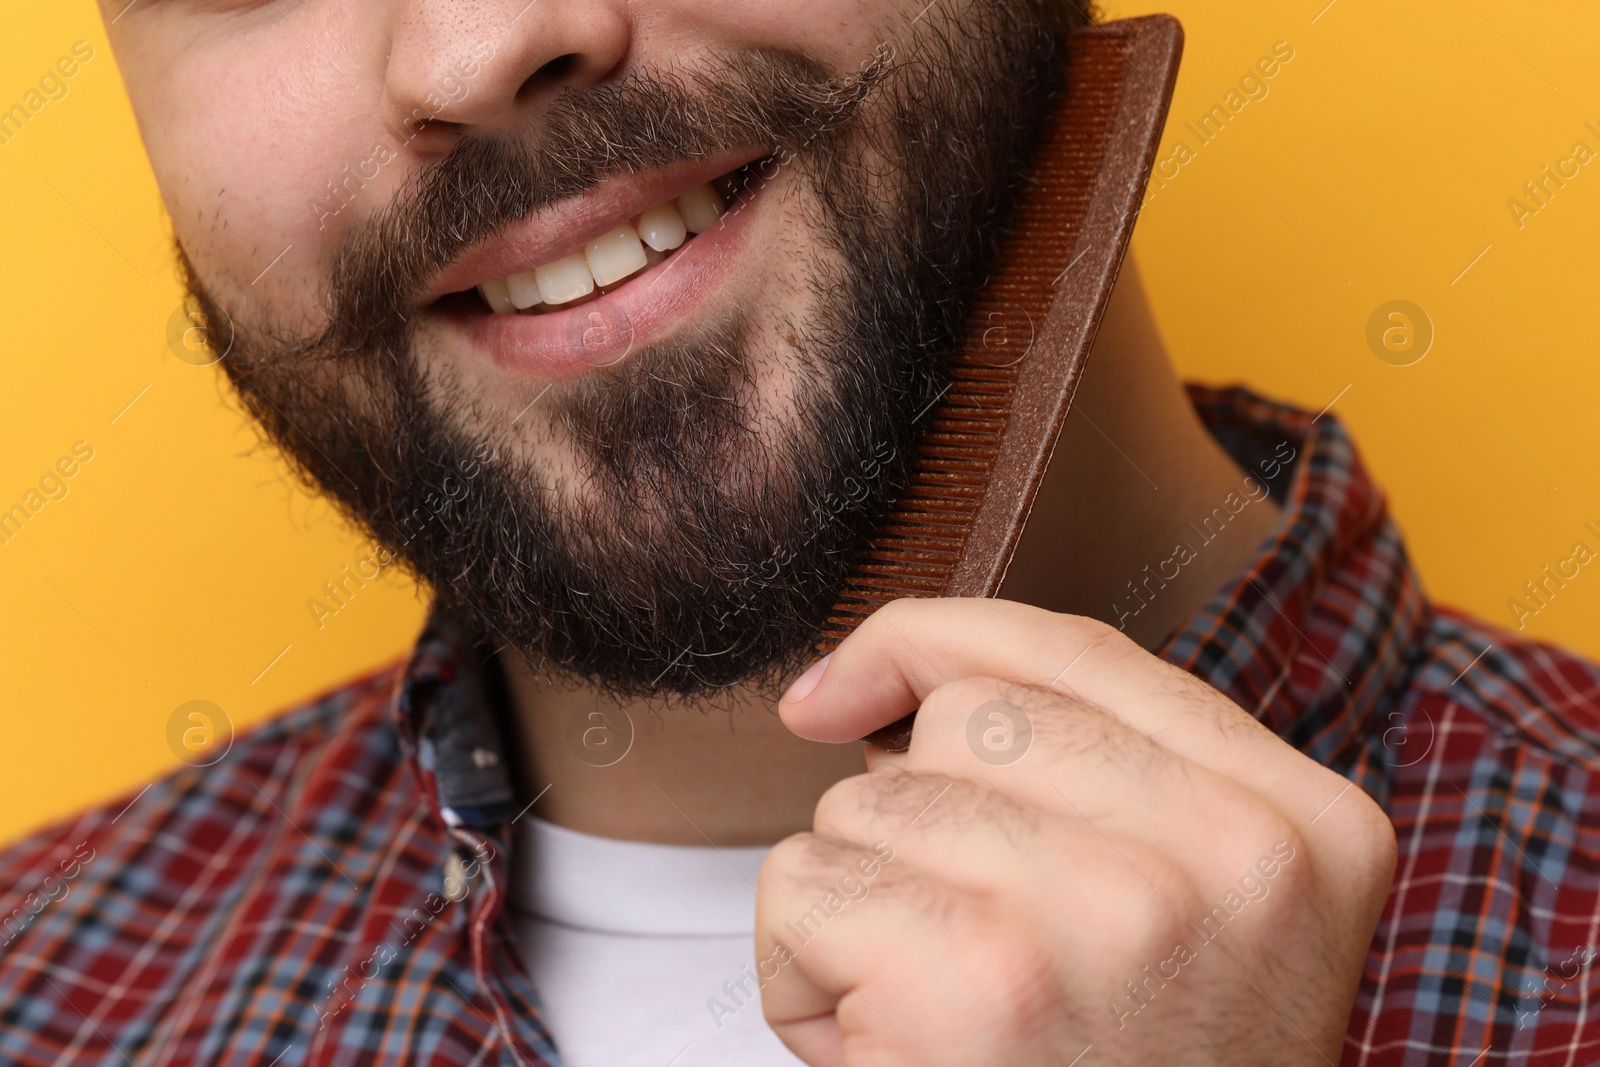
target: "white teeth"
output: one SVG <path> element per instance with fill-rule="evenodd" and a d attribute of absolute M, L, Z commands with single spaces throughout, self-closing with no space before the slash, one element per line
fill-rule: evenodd
<path fill-rule="evenodd" d="M 594 279 L 583 256 L 578 253 L 573 253 L 557 261 L 539 266 L 535 270 L 539 292 L 544 302 L 552 304 L 563 304 L 587 295 L 594 290 Z"/>
<path fill-rule="evenodd" d="M 708 184 L 702 184 L 684 192 L 677 200 L 677 208 L 688 231 L 697 234 L 713 228 L 724 209 L 722 197 Z"/>
<path fill-rule="evenodd" d="M 652 208 L 644 212 L 638 219 L 638 232 L 644 243 L 657 252 L 666 252 L 678 247 L 686 240 L 687 230 L 684 220 L 675 206 L 669 202 Z"/>
<path fill-rule="evenodd" d="M 477 291 L 495 314 L 512 314 L 542 305 L 564 305 L 589 295 L 598 287 L 610 287 L 645 268 L 663 261 L 668 253 L 682 246 L 689 236 L 713 228 L 726 209 L 722 195 L 710 184 L 703 184 L 683 192 L 675 201 L 657 205 L 640 214 L 635 224 L 624 222 L 587 244 L 583 250 L 523 272 L 478 284 Z"/>
<path fill-rule="evenodd" d="M 528 308 L 539 304 L 543 301 L 534 271 L 529 271 L 512 275 L 505 279 L 504 284 L 508 291 L 511 304 L 518 310 Z"/>
<path fill-rule="evenodd" d="M 516 308 L 508 291 L 507 281 L 500 279 L 492 279 L 481 284 L 477 288 L 480 294 L 495 314 L 505 314 L 514 313 Z"/>
<path fill-rule="evenodd" d="M 584 256 L 595 285 L 604 286 L 613 284 L 645 267 L 647 260 L 638 235 L 631 225 L 625 223 L 586 245 Z"/>

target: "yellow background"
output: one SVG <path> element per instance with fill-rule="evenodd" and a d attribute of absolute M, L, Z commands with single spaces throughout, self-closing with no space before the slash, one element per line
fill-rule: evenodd
<path fill-rule="evenodd" d="M 1600 162 L 1590 163 L 1519 230 L 1506 202 L 1581 139 L 1600 149 L 1584 122 L 1600 123 L 1600 9 L 1472 0 L 1395 4 L 1371 0 L 1182 1 L 1104 5 L 1111 16 L 1172 9 L 1186 25 L 1187 52 L 1161 155 L 1185 139 L 1195 154 L 1147 203 L 1135 240 L 1166 339 L 1186 376 L 1244 383 L 1316 410 L 1333 401 L 1387 490 L 1431 594 L 1507 626 L 1507 601 L 1600 519 L 1600 365 L 1593 357 Z M 0 509 L 10 508 L 79 440 L 95 455 L 0 554 L 0 648 L 5 710 L 0 752 L 0 840 L 149 779 L 176 764 L 166 732 L 173 709 L 194 698 L 215 701 L 240 727 L 403 652 L 422 617 L 417 594 L 400 580 L 370 585 L 319 630 L 305 602 L 363 550 L 326 507 L 296 491 L 226 398 L 219 373 L 180 362 L 166 346 L 168 320 L 179 304 L 164 215 L 96 12 L 89 0 L 11 6 L 0 42 L 0 105 L 10 106 L 82 38 L 97 54 L 0 154 L 0 340 Z M 1527 624 L 1527 633 L 1600 654 L 1600 567 L 1587 568 Z M 1367 348 L 1366 321 L 1376 306 L 1399 297 L 1423 306 L 1437 329 L 1431 352 L 1414 366 L 1389 366 Z M 1295 57 L 1204 147 L 1182 125 L 1209 110 L 1280 40 Z"/>

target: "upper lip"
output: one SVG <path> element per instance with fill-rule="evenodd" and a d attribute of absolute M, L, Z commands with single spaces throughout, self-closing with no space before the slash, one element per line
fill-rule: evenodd
<path fill-rule="evenodd" d="M 632 219 L 647 209 L 673 199 L 683 191 L 729 173 L 770 154 L 770 149 L 752 149 L 670 165 L 645 173 L 619 175 L 505 227 L 468 247 L 435 276 L 418 303 L 428 304 L 449 293 L 466 290 L 485 281 L 508 276 L 556 260 L 608 232 L 620 222 Z"/>

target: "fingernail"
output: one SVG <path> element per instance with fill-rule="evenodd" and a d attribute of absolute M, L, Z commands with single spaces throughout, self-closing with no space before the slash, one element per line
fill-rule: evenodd
<path fill-rule="evenodd" d="M 801 676 L 794 681 L 782 698 L 782 702 L 796 702 L 803 701 L 816 687 L 823 675 L 831 657 L 831 653 L 812 664 Z"/>

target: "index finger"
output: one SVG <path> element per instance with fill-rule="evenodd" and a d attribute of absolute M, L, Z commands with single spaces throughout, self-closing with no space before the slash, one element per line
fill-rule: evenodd
<path fill-rule="evenodd" d="M 1300 769 L 1284 767 L 1285 744 L 1233 701 L 1193 676 L 1151 654 L 1109 625 L 1086 617 L 1055 613 L 1020 603 L 988 599 L 907 599 L 891 602 L 866 619 L 831 655 L 811 668 L 779 703 L 780 717 L 793 732 L 814 740 L 843 741 L 859 738 L 916 710 L 926 696 L 941 685 L 969 676 L 995 677 L 1069 692 L 1100 707 L 1175 753 L 1236 780 L 1270 788 Z"/>

